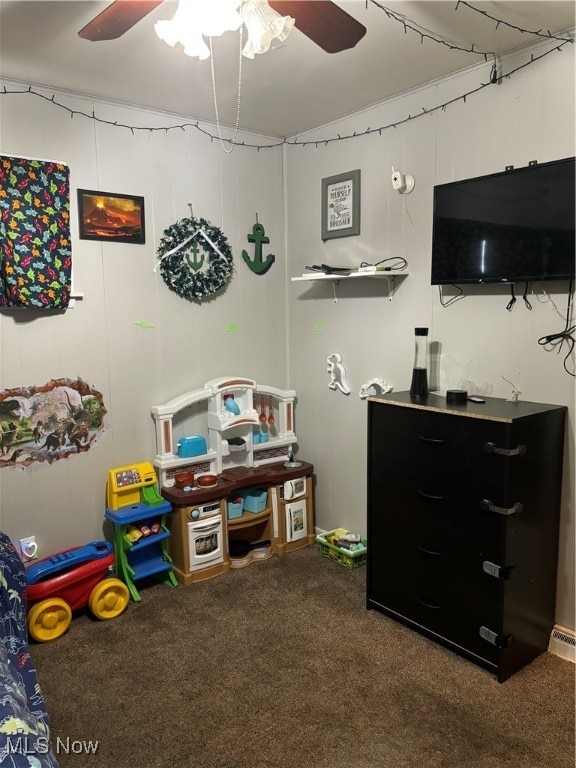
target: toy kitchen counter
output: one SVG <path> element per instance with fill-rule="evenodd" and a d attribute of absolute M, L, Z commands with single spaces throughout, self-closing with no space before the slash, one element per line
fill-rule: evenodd
<path fill-rule="evenodd" d="M 171 531 L 168 546 L 174 572 L 179 582 L 187 585 L 220 575 L 232 569 L 240 568 L 314 544 L 315 540 L 313 520 L 313 464 L 299 461 L 297 467 L 285 467 L 285 461 L 257 467 L 236 467 L 227 469 L 217 476 L 215 484 L 209 486 L 180 489 L 176 487 L 164 487 L 160 490 L 165 499 L 172 503 L 174 509 L 167 522 Z"/>
<path fill-rule="evenodd" d="M 174 505 L 183 506 L 205 503 L 233 494 L 241 490 L 260 486 L 283 485 L 290 481 L 295 481 L 303 477 L 310 477 L 313 472 L 313 465 L 306 462 L 294 462 L 300 465 L 296 467 L 286 468 L 282 462 L 259 467 L 237 467 L 225 470 L 221 474 L 216 476 L 216 483 L 205 487 L 195 486 L 190 489 L 180 489 L 176 487 L 163 487 L 161 490 L 163 497 Z"/>

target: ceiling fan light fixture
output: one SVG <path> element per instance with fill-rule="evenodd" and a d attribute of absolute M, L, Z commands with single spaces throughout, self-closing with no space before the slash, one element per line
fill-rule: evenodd
<path fill-rule="evenodd" d="M 185 54 L 192 57 L 196 57 L 202 60 L 207 59 L 210 55 L 210 51 L 204 40 L 201 32 L 189 29 L 185 37 L 179 28 L 173 24 L 173 20 L 162 20 L 155 23 L 155 30 L 158 37 L 172 47 L 179 43 L 183 45 Z"/>
<path fill-rule="evenodd" d="M 177 9 L 172 19 L 158 21 L 155 25 L 155 31 L 159 38 L 174 48 L 177 42 L 182 44 L 186 55 L 204 60 L 210 56 L 210 51 L 203 38 L 221 36 L 225 31 L 237 31 L 242 24 L 242 19 L 237 10 L 238 0 L 179 0 Z"/>
<path fill-rule="evenodd" d="M 246 0 L 239 6 L 239 13 L 246 27 L 248 34 L 248 39 L 242 51 L 243 56 L 253 59 L 255 54 L 263 53 L 268 51 L 273 40 L 284 41 L 293 29 L 295 21 L 291 16 L 282 16 L 270 7 L 267 0 Z"/>
<path fill-rule="evenodd" d="M 173 19 L 155 22 L 155 31 L 159 38 L 172 47 L 178 43 L 182 44 L 185 55 L 202 59 L 208 59 L 211 53 L 203 37 L 219 37 L 227 31 L 237 31 L 244 23 L 248 33 L 248 38 L 241 54 L 252 60 L 256 54 L 268 51 L 273 40 L 284 41 L 293 29 L 296 20 L 290 16 L 283 16 L 271 8 L 266 0 L 196 0 L 179 0 Z"/>
<path fill-rule="evenodd" d="M 227 31 L 237 31 L 243 23 L 240 15 L 237 10 L 238 4 L 238 0 L 179 0 L 180 3 L 184 2 L 189 3 L 196 8 L 197 17 L 202 34 L 208 37 L 219 37 Z"/>

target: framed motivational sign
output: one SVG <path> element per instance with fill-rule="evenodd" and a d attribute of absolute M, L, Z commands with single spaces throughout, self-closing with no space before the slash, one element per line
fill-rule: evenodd
<path fill-rule="evenodd" d="M 360 234 L 360 195 L 361 171 L 358 169 L 353 171 L 332 176 L 322 179 L 322 206 L 321 239 L 324 240 Z"/>

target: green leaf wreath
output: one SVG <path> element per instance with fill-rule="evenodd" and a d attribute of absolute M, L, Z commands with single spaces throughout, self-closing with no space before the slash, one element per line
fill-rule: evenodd
<path fill-rule="evenodd" d="M 160 263 L 159 270 L 168 287 L 183 298 L 199 301 L 214 294 L 225 286 L 230 279 L 233 271 L 233 260 L 231 248 L 226 237 L 219 228 L 202 218 L 196 219 L 191 217 L 180 220 L 166 229 L 163 234 L 157 252 Z M 198 262 L 198 245 L 204 253 Z M 201 265 L 207 267 L 201 271 Z M 188 254 L 193 251 L 193 258 Z M 206 262 L 204 255 L 208 256 Z"/>

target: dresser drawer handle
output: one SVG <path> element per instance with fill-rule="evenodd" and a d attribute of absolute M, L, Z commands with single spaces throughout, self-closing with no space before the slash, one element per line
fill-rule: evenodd
<path fill-rule="evenodd" d="M 433 603 L 430 602 L 421 598 L 417 598 L 418 602 L 423 606 L 430 609 L 435 610 L 440 610 L 441 606 L 437 604 Z"/>
<path fill-rule="evenodd" d="M 434 501 L 443 501 L 444 497 L 442 496 L 429 494 L 425 492 L 418 488 L 417 492 L 420 496 L 426 499 Z"/>
<path fill-rule="evenodd" d="M 432 550 L 426 548 L 420 545 L 417 545 L 418 550 L 423 553 L 430 556 L 435 557 L 439 557 L 443 556 L 444 553 L 440 551 Z"/>
<path fill-rule="evenodd" d="M 502 635 L 497 633 L 486 626 L 480 626 L 479 632 L 480 637 L 496 647 L 500 649 L 505 649 L 508 645 L 511 636 Z"/>
<path fill-rule="evenodd" d="M 440 439 L 430 438 L 419 434 L 418 439 L 419 439 L 424 442 L 429 444 L 438 445 L 442 445 L 446 443 L 446 441 L 442 439 Z"/>
<path fill-rule="evenodd" d="M 523 508 L 523 504 L 517 501 L 513 506 L 509 508 L 505 508 L 496 506 L 493 502 L 487 499 L 483 499 L 480 503 L 480 509 L 484 511 L 494 512 L 500 514 L 507 516 L 517 513 L 521 512 Z"/>
<path fill-rule="evenodd" d="M 502 448 L 498 447 L 495 443 L 491 442 L 487 442 L 484 446 L 484 450 L 486 453 L 493 454 L 508 456 L 524 455 L 527 451 L 527 446 L 520 444 L 515 448 L 511 449 Z"/>
<path fill-rule="evenodd" d="M 511 578 L 512 572 L 515 566 L 501 566 L 490 561 L 483 561 L 482 566 L 483 572 L 497 579 L 504 580 Z"/>

